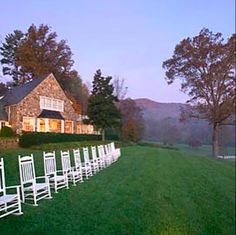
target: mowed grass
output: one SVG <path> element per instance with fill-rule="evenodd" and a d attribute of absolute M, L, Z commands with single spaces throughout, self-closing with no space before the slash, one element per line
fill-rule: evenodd
<path fill-rule="evenodd" d="M 200 157 L 193 157 L 178 151 L 148 147 L 135 146 L 122 148 L 122 157 L 115 163 L 83 183 L 76 186 L 71 186 L 69 190 L 63 189 L 57 194 L 53 194 L 53 200 L 41 200 L 38 207 L 23 205 L 24 216 L 10 216 L 0 220 L 0 234 L 41 234 L 52 234 L 115 235 L 119 235 L 190 234 L 220 234 L 231 235 L 235 234 L 235 172 L 234 163 Z M 7 184 L 19 183 L 17 159 L 17 154 L 21 152 L 33 152 L 35 157 L 37 173 L 41 175 L 43 171 L 42 164 L 42 152 L 29 150 L 17 150 L 6 153 L 5 159 Z"/>

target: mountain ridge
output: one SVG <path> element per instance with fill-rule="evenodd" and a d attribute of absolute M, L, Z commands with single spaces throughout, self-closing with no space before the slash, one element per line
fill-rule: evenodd
<path fill-rule="evenodd" d="M 146 98 L 137 98 L 139 99 L 134 99 L 135 102 L 138 107 L 140 107 L 143 112 L 144 120 L 151 119 L 159 120 L 170 117 L 175 118 L 179 118 L 181 114 L 181 109 L 185 107 L 187 105 L 183 103 L 179 103 L 171 102 L 169 103 L 159 102 Z"/>

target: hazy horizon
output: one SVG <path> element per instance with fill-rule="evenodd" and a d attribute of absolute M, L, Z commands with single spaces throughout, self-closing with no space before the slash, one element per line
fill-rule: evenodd
<path fill-rule="evenodd" d="M 91 82 L 96 69 L 101 69 L 104 75 L 123 78 L 128 89 L 127 97 L 136 98 L 147 98 L 159 102 L 178 102 L 182 103 L 187 100 L 187 96 L 179 91 L 180 87 L 180 82 L 168 86 L 164 78 L 164 71 L 161 63 L 172 56 L 175 47 L 182 39 L 197 35 L 203 27 L 208 28 L 214 32 L 221 32 L 226 40 L 234 31 L 235 4 L 233 0 L 222 1 L 218 0 L 200 1 L 189 1 L 185 0 L 175 1 L 153 0 L 145 1 L 111 1 L 107 0 L 93 1 L 78 1 L 72 0 L 68 2 L 51 0 L 31 1 L 27 0 L 20 4 L 17 0 L 2 3 L 2 11 L 0 17 L 0 40 L 4 41 L 6 34 L 12 33 L 16 28 L 25 32 L 32 23 L 38 26 L 42 24 L 48 24 L 58 35 L 58 40 L 66 39 L 74 55 L 73 58 L 75 62 L 74 67 L 79 73 L 84 82 Z M 5 81 L 3 75 L 0 80 Z"/>

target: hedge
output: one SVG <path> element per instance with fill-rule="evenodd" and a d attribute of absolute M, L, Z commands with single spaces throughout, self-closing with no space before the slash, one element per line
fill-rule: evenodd
<path fill-rule="evenodd" d="M 5 126 L 0 130 L 0 137 L 14 137 L 15 135 L 15 134 L 11 127 Z"/>
<path fill-rule="evenodd" d="M 19 145 L 22 147 L 29 147 L 33 145 L 37 145 L 51 143 L 70 142 L 78 141 L 82 141 L 101 140 L 102 139 L 101 135 L 87 134 L 74 134 L 56 133 L 52 133 L 46 132 L 48 133 L 36 132 L 23 132 L 21 136 L 20 134 L 19 141 Z"/>

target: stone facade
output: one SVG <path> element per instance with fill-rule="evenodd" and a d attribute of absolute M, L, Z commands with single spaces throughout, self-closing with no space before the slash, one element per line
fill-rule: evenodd
<path fill-rule="evenodd" d="M 55 78 L 51 73 L 47 78 L 46 78 L 26 96 L 17 104 L 5 107 L 5 109 L 8 115 L 9 123 L 13 129 L 18 133 L 22 132 L 23 126 L 23 117 L 33 117 L 36 121 L 42 110 L 40 107 L 40 96 L 44 96 L 50 98 L 61 100 L 64 102 L 64 108 L 63 112 L 60 112 L 63 117 L 66 121 L 72 121 L 73 125 L 72 126 L 72 133 L 76 133 L 76 126 L 79 115 L 77 114 L 72 106 L 72 103 L 67 97 Z M 35 125 L 37 128 L 37 123 Z"/>

